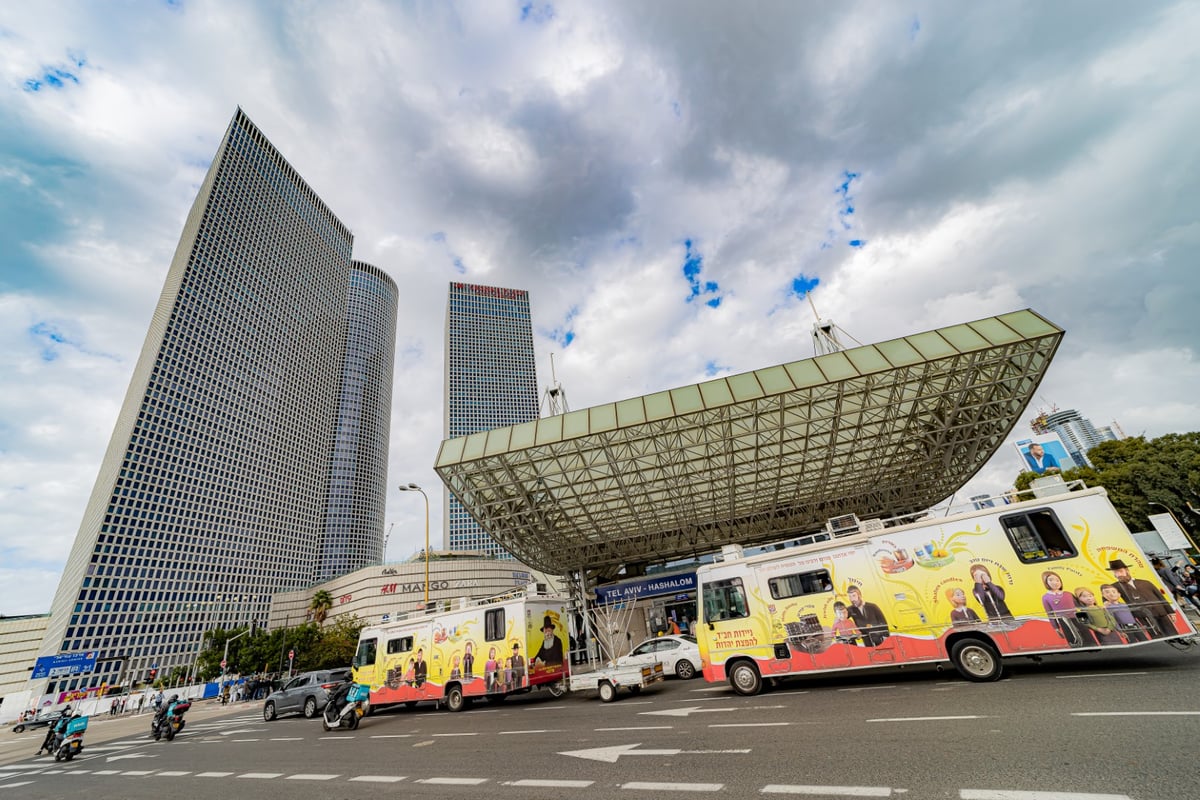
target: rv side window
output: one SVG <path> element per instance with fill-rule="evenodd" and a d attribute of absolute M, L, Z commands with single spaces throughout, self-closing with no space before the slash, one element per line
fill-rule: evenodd
<path fill-rule="evenodd" d="M 741 577 L 705 584 L 703 592 L 704 611 L 706 621 L 710 622 L 729 619 L 742 618 L 748 616 L 748 609 L 745 592 Z"/>
<path fill-rule="evenodd" d="M 361 667 L 373 665 L 376 659 L 377 639 L 372 638 L 370 639 L 364 639 L 360 641 L 352 664 L 356 667 Z"/>
<path fill-rule="evenodd" d="M 494 641 L 503 639 L 505 635 L 505 608 L 499 608 L 485 611 L 485 641 Z"/>
<path fill-rule="evenodd" d="M 1025 563 L 1041 562 L 1076 556 L 1077 551 L 1051 509 L 1040 509 L 1001 517 L 1001 523 L 1018 557 Z"/>
<path fill-rule="evenodd" d="M 414 638 L 411 636 L 387 640 L 387 652 L 389 655 L 399 653 L 403 653 L 412 651 Z"/>
<path fill-rule="evenodd" d="M 772 598 L 779 600 L 806 595 L 831 592 L 833 588 L 828 571 L 824 569 L 786 575 L 770 579 L 768 583 Z"/>

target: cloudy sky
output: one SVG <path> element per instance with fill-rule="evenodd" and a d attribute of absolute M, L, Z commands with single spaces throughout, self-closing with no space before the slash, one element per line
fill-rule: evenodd
<path fill-rule="evenodd" d="M 811 356 L 809 288 L 819 311 L 864 344 L 1031 306 L 1068 331 L 1034 405 L 1078 409 L 1095 422 L 1150 436 L 1200 427 L 1200 3 L 1072 3 L 526 2 L 129 2 L 4 3 L 0 18 L 0 614 L 45 613 L 81 517 L 189 207 L 236 106 L 240 105 L 355 234 L 355 256 L 389 271 L 401 288 L 389 482 L 441 487 L 432 467 L 442 430 L 442 326 L 448 281 L 459 280 L 529 289 L 533 303 L 540 384 L 549 384 L 551 352 L 572 409 Z M 389 492 L 390 559 L 410 556 L 424 540 L 420 497 Z M 1004 448 L 966 491 L 1001 490 L 1021 468 L 1015 450 Z M 433 502 L 435 547 L 442 514 Z"/>

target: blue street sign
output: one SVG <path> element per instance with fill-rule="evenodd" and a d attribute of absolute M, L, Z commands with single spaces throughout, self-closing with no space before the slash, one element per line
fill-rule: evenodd
<path fill-rule="evenodd" d="M 595 589 L 597 601 L 602 604 L 610 604 L 623 601 L 683 592 L 696 589 L 696 576 L 694 572 L 668 576 L 643 579 Z"/>
<path fill-rule="evenodd" d="M 35 680 L 45 678 L 54 678 L 77 674 L 94 672 L 98 651 L 89 651 L 82 653 L 71 653 L 37 658 L 31 678 Z"/>

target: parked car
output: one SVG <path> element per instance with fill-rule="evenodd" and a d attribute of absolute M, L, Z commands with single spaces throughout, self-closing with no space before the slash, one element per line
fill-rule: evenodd
<path fill-rule="evenodd" d="M 314 718 L 324 709 L 330 697 L 337 687 L 350 679 L 351 672 L 349 668 L 330 670 L 321 670 L 303 673 L 289 680 L 280 688 L 267 696 L 263 709 L 264 720 L 269 722 L 284 714 L 301 713 L 307 718 Z"/>
<path fill-rule="evenodd" d="M 47 710 L 39 711 L 32 719 L 22 719 L 18 721 L 13 729 L 13 733 L 20 733 L 27 729 L 45 727 L 58 721 L 61 717 L 63 713 L 61 709 L 47 711 Z"/>
<path fill-rule="evenodd" d="M 640 643 L 628 654 L 617 659 L 617 665 L 649 665 L 659 662 L 663 663 L 664 672 L 675 675 L 681 679 L 691 679 L 701 670 L 701 660 L 697 640 L 692 636 L 684 634 L 659 636 Z"/>

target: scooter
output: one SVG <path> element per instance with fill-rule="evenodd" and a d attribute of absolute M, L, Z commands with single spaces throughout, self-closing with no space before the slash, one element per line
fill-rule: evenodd
<path fill-rule="evenodd" d="M 358 727 L 360 719 L 366 712 L 366 705 L 369 699 L 369 687 L 361 684 L 349 683 L 338 689 L 328 702 L 323 712 L 322 719 L 322 725 L 325 731 L 331 731 L 341 728 L 354 730 Z"/>
<path fill-rule="evenodd" d="M 174 740 L 176 734 L 184 728 L 185 722 L 183 715 L 192 706 L 189 700 L 178 700 L 169 703 L 165 710 L 159 713 L 152 722 L 152 736 L 157 742 L 165 735 L 168 741 Z"/>
<path fill-rule="evenodd" d="M 54 756 L 56 761 L 71 760 L 83 750 L 83 734 L 88 725 L 88 716 L 75 716 L 68 721 L 64 731 L 57 736 L 55 745 Z"/>

